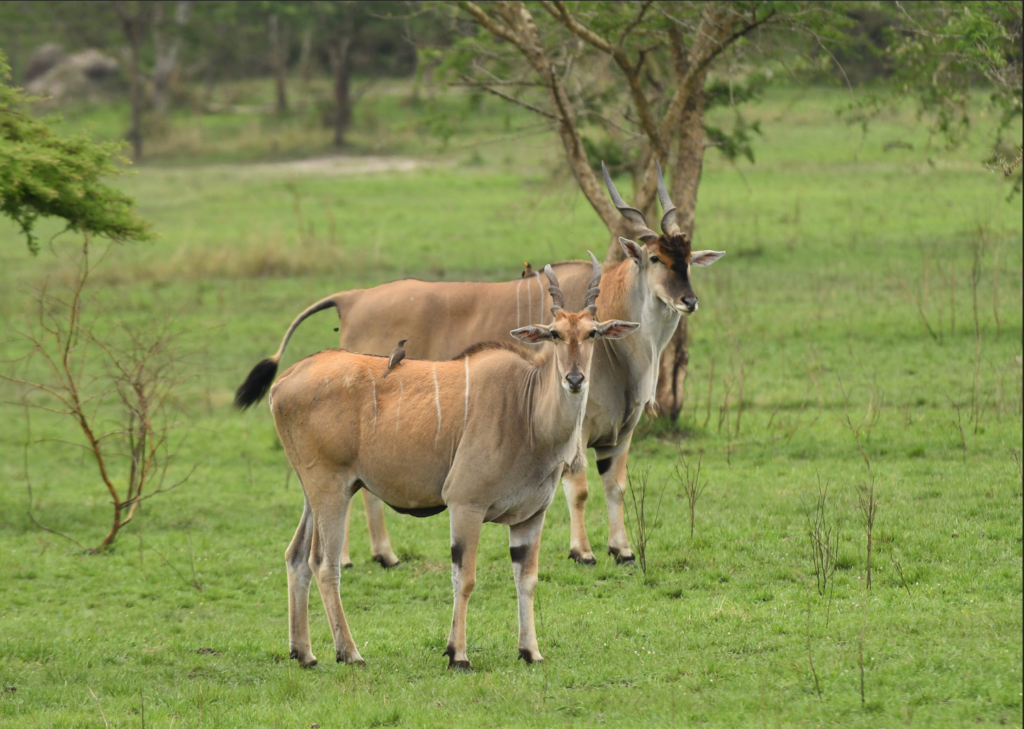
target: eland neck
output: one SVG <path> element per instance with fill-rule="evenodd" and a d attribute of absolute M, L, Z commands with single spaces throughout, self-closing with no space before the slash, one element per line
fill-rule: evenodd
<path fill-rule="evenodd" d="M 564 374 L 560 371 L 554 345 L 547 344 L 537 366 L 529 370 L 522 385 L 521 400 L 525 405 L 530 426 L 531 443 L 532 447 L 578 441 L 586 406 L 590 383 L 589 373 L 586 386 L 582 392 L 574 394 L 567 391 L 562 385 Z"/>
<path fill-rule="evenodd" d="M 602 282 L 602 291 L 598 304 L 601 319 L 612 318 L 641 323 L 639 330 L 632 336 L 616 340 L 602 340 L 599 344 L 607 348 L 615 360 L 630 370 L 630 381 L 639 383 L 638 399 L 645 402 L 655 397 L 660 356 L 679 324 L 681 314 L 657 297 L 639 267 L 628 259 L 606 270 Z"/>

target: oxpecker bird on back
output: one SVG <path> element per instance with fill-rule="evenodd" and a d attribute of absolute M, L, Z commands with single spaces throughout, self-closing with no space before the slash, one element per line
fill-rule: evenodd
<path fill-rule="evenodd" d="M 391 371 L 395 367 L 405 358 L 406 354 L 404 346 L 408 339 L 402 339 L 392 351 L 389 357 L 387 368 L 382 377 L 382 380 L 386 378 Z"/>

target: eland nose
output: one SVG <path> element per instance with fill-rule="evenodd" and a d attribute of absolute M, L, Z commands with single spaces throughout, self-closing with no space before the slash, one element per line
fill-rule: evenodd
<path fill-rule="evenodd" d="M 566 374 L 566 379 L 570 386 L 570 390 L 573 392 L 579 392 L 585 377 L 581 374 Z"/>
<path fill-rule="evenodd" d="M 697 297 L 692 295 L 682 297 L 682 302 L 685 308 L 686 308 L 690 311 L 696 310 L 698 301 Z"/>

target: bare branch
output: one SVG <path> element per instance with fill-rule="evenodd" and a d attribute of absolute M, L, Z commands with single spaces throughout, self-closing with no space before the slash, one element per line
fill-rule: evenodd
<path fill-rule="evenodd" d="M 546 117 L 555 121 L 561 121 L 561 118 L 553 114 L 528 103 L 499 91 L 484 83 L 474 81 L 465 76 L 462 76 L 463 85 L 479 88 L 488 92 L 500 98 L 523 107 L 539 115 Z"/>
<path fill-rule="evenodd" d="M 458 4 L 469 12 L 477 21 L 481 25 L 493 34 L 503 38 L 519 47 L 522 42 L 518 35 L 509 27 L 500 24 L 474 2 L 465 1 Z"/>
<path fill-rule="evenodd" d="M 564 2 L 541 0 L 541 5 L 557 20 L 562 23 L 573 33 L 589 44 L 610 55 L 614 52 L 614 48 L 610 42 L 588 28 L 577 20 L 568 10 Z"/>
<path fill-rule="evenodd" d="M 569 11 L 564 2 L 551 2 L 545 1 L 541 3 L 547 11 L 573 33 L 586 42 L 612 57 L 623 72 L 628 82 L 631 95 L 639 117 L 640 123 L 654 148 L 662 155 L 666 152 L 662 141 L 664 137 L 659 130 L 642 86 L 637 66 L 631 64 L 622 45 L 626 34 L 625 32 L 616 47 L 608 41 L 579 22 Z M 627 34 L 639 22 L 649 2 L 642 9 L 633 26 L 626 30 Z"/>

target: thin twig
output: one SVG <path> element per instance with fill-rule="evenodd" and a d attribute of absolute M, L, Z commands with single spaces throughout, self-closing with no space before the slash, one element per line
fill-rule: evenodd
<path fill-rule="evenodd" d="M 807 641 L 807 649 L 810 669 L 814 680 L 815 687 L 819 700 L 822 701 L 822 694 L 818 677 L 813 661 L 812 649 L 811 626 L 811 598 L 809 590 L 805 587 L 807 599 L 807 631 L 806 635 Z"/>
<path fill-rule="evenodd" d="M 890 553 L 890 558 L 892 563 L 900 577 L 902 582 L 902 584 L 908 593 L 908 596 L 912 596 L 911 592 L 903 571 L 900 561 L 896 558 L 894 554 Z"/>
<path fill-rule="evenodd" d="M 105 726 L 109 729 L 109 724 L 106 718 L 104 713 L 99 699 L 95 692 L 88 685 L 87 688 L 95 700 L 96 702 Z"/>
<path fill-rule="evenodd" d="M 163 560 L 178 576 L 184 583 L 200 592 L 203 590 L 202 585 L 195 581 L 194 564 L 193 565 L 193 580 L 189 581 L 169 560 L 161 551 L 154 546 L 151 545 L 151 549 L 156 552 Z"/>
<path fill-rule="evenodd" d="M 462 78 L 464 85 L 476 87 L 505 100 L 523 107 L 535 113 L 558 122 L 563 121 L 559 116 L 502 92 L 482 82 L 477 82 L 463 75 Z"/>

